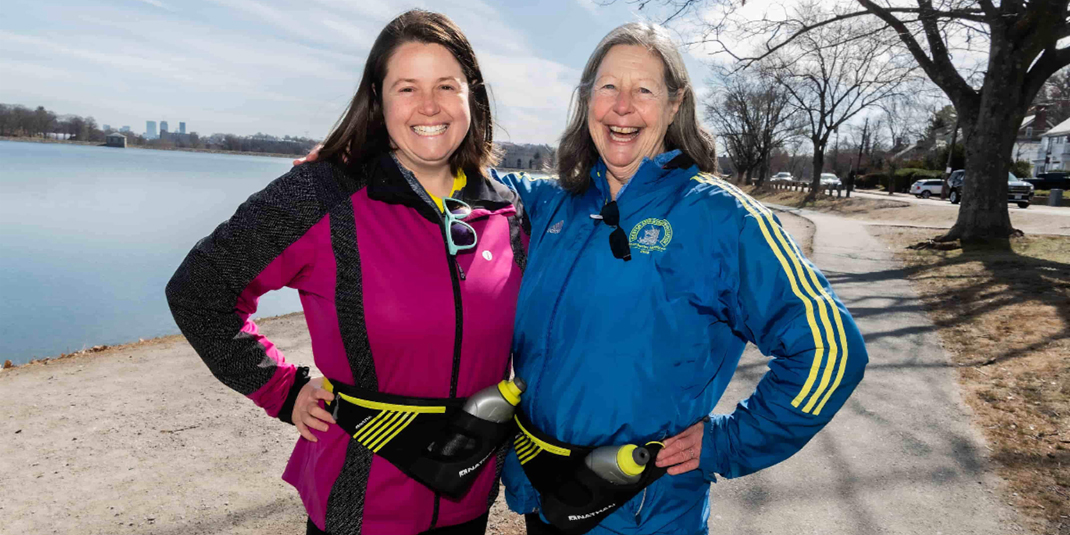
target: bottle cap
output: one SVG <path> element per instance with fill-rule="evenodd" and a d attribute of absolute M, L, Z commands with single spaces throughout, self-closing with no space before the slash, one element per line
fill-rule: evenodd
<path fill-rule="evenodd" d="M 646 465 L 649 461 L 649 452 L 644 448 L 629 444 L 619 448 L 616 456 L 617 464 L 623 473 L 629 476 L 640 475 L 644 470 Z"/>
<path fill-rule="evenodd" d="M 514 406 L 518 405 L 520 401 L 520 396 L 524 390 L 519 387 L 512 381 L 503 381 L 498 384 L 498 389 L 505 400 Z"/>

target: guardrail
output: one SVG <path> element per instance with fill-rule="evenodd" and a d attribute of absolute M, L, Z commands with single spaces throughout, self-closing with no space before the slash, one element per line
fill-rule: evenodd
<path fill-rule="evenodd" d="M 812 189 L 812 184 L 808 182 L 767 181 L 766 183 L 776 190 L 808 192 Z M 842 184 L 834 186 L 830 185 L 819 188 L 818 193 L 824 194 L 830 196 L 842 197 L 846 189 Z"/>

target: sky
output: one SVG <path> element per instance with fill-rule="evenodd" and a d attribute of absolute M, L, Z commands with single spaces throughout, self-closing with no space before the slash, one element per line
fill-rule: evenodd
<path fill-rule="evenodd" d="M 494 98 L 495 141 L 555 144 L 564 127 L 569 101 L 584 64 L 600 39 L 616 26 L 648 16 L 625 0 L 603 7 L 591 0 L 516 1 L 466 0 L 95 0 L 3 0 L 3 15 L 0 19 L 0 103 L 42 106 L 57 113 L 95 117 L 98 124 L 144 132 L 147 120 L 167 121 L 172 132 L 184 121 L 188 132 L 286 135 L 324 138 L 353 96 L 370 46 L 384 25 L 403 11 L 417 7 L 445 13 L 457 23 L 472 42 Z M 697 91 L 704 93 L 708 55 L 699 49 L 684 49 L 684 58 Z"/>

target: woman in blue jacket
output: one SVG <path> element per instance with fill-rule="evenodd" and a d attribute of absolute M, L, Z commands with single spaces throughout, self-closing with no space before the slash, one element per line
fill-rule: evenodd
<path fill-rule="evenodd" d="M 528 262 L 519 297 L 513 346 L 516 374 L 529 384 L 520 404 L 522 433 L 507 460 L 503 477 L 511 510 L 527 515 L 528 533 L 582 532 L 593 527 L 592 533 L 705 533 L 710 485 L 716 474 L 732 479 L 774 465 L 798 451 L 833 417 L 862 378 L 867 356 L 860 332 L 821 274 L 804 256 L 768 209 L 710 173 L 716 169 L 713 139 L 697 124 L 695 96 L 681 57 L 662 28 L 634 22 L 615 29 L 596 48 L 584 69 L 568 127 L 559 146 L 558 180 L 534 179 L 518 174 L 498 178 L 521 194 L 531 231 Z M 554 503 L 582 500 L 556 494 L 573 483 L 558 481 L 537 490 L 530 482 L 554 468 L 533 472 L 530 466 L 568 457 L 569 445 L 590 446 L 645 444 L 658 454 L 646 471 L 653 474 L 620 500 L 604 496 L 604 506 L 585 514 L 565 514 L 546 525 Z M 729 415 L 709 415 L 726 388 L 748 341 L 775 358 L 754 393 Z M 589 524 L 569 530 L 570 521 Z"/>

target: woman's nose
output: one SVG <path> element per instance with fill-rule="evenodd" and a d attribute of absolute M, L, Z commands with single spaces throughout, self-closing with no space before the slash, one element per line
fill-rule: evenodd
<path fill-rule="evenodd" d="M 429 93 L 424 93 L 420 105 L 420 112 L 427 116 L 435 116 L 439 111 L 440 106 L 433 91 Z"/>
<path fill-rule="evenodd" d="M 613 110 L 619 115 L 624 115 L 628 113 L 632 110 L 632 98 L 630 92 L 626 91 L 619 91 L 615 99 Z"/>

